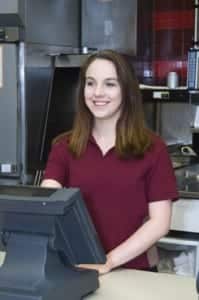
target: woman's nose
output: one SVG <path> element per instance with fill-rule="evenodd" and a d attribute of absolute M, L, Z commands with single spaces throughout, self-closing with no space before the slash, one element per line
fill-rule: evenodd
<path fill-rule="evenodd" d="M 104 90 L 102 85 L 96 85 L 95 90 L 94 92 L 96 96 L 99 96 L 104 94 Z"/>

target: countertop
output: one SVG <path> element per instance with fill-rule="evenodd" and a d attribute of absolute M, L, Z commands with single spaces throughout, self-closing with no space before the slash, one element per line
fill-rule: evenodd
<path fill-rule="evenodd" d="M 129 270 L 122 270 L 113 271 L 100 277 L 100 288 L 94 293 L 84 298 L 84 300 L 151 300 L 174 300 L 178 299 L 183 300 L 198 300 L 198 296 L 197 296 L 195 279 L 191 277 L 186 277 L 177 275 L 169 274 L 147 272 L 143 271 Z"/>
<path fill-rule="evenodd" d="M 100 282 L 100 286 L 98 290 L 90 295 L 82 299 L 87 300 L 177 300 L 175 299 L 184 300 L 198 300 L 196 289 L 196 279 L 193 277 L 183 276 L 171 274 L 161 273 L 157 273 L 142 271 L 122 269 L 118 269 L 107 274 L 99 277 Z M 0 266 L 3 262 L 4 258 L 4 253 L 0 253 Z"/>

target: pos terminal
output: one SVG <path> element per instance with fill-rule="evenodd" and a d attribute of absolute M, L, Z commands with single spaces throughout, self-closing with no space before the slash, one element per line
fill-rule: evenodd
<path fill-rule="evenodd" d="M 0 268 L 0 300 L 79 300 L 84 296 L 94 291 L 98 288 L 98 275 L 96 271 L 87 270 L 75 267 L 74 265 L 82 263 L 105 263 L 105 254 L 101 246 L 100 242 L 81 195 L 80 190 L 75 188 L 63 189 L 54 189 L 26 186 L 0 186 L 0 249 L 6 253 L 4 262 Z"/>

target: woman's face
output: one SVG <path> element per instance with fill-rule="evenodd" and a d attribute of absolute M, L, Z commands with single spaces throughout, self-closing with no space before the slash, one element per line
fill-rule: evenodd
<path fill-rule="evenodd" d="M 120 86 L 115 66 L 111 61 L 104 59 L 95 59 L 89 66 L 86 72 L 86 80 L 85 84 L 84 93 L 85 101 L 86 105 L 96 120 L 97 119 L 105 120 L 108 119 L 114 119 L 118 120 L 121 112 L 122 95 Z"/>

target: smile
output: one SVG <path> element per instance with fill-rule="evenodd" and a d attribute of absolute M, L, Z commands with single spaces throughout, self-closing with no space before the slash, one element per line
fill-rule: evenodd
<path fill-rule="evenodd" d="M 104 106 L 110 103 L 109 101 L 93 101 L 94 105 L 99 106 Z"/>

